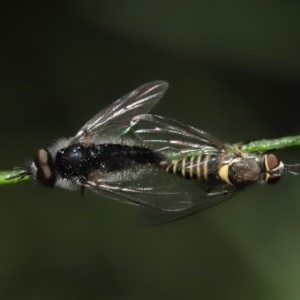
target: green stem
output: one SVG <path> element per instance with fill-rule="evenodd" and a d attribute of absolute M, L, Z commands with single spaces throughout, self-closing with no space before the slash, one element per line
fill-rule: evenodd
<path fill-rule="evenodd" d="M 266 140 L 253 141 L 246 143 L 238 143 L 234 145 L 240 149 L 247 152 L 262 152 L 272 150 L 277 150 L 292 147 L 300 146 L 300 136 L 287 136 L 282 138 Z M 0 185 L 15 184 L 20 182 L 29 181 L 30 177 L 29 175 L 24 175 L 26 171 L 23 169 L 17 169 L 19 170 L 0 171 Z"/>
<path fill-rule="evenodd" d="M 263 151 L 261 152 L 272 150 L 277 150 L 286 148 L 291 147 L 300 146 L 300 136 L 286 136 L 288 137 L 284 137 L 275 139 L 265 140 L 253 141 L 248 143 L 244 143 L 236 144 L 241 150 L 248 152 L 256 152 Z"/>
<path fill-rule="evenodd" d="M 28 181 L 30 178 L 30 176 L 28 175 L 23 176 L 25 170 L 19 169 L 19 170 L 1 171 L 0 172 L 0 185 L 13 184 L 25 181 Z"/>

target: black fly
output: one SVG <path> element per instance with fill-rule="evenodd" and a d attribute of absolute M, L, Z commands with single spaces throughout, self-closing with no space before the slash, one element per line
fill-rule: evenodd
<path fill-rule="evenodd" d="M 159 211 L 167 209 L 169 211 L 184 209 L 191 204 L 190 196 L 182 186 L 176 183 L 174 176 L 165 173 L 160 164 L 165 158 L 149 149 L 144 147 L 131 130 L 131 121 L 134 116 L 148 112 L 157 103 L 167 90 L 168 84 L 163 81 L 154 81 L 139 87 L 121 98 L 100 112 L 85 124 L 74 137 L 60 139 L 50 147 L 38 149 L 34 160 L 28 163 L 27 171 L 19 176 L 29 175 L 36 181 L 47 187 L 59 187 L 75 191 L 79 186 L 83 192 L 84 187 L 102 196 L 126 203 L 154 209 Z"/>

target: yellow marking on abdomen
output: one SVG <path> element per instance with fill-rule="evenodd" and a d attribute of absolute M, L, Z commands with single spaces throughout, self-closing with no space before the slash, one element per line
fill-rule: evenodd
<path fill-rule="evenodd" d="M 200 165 L 201 161 L 201 155 L 198 155 L 197 162 L 197 178 L 200 179 L 201 177 L 201 163 Z"/>
<path fill-rule="evenodd" d="M 221 166 L 218 171 L 219 179 L 225 183 L 230 184 L 231 184 L 231 183 L 228 176 L 229 168 L 229 164 L 225 164 Z"/>
<path fill-rule="evenodd" d="M 190 163 L 189 166 L 190 170 L 189 175 L 190 173 L 190 178 L 192 179 L 195 177 L 193 176 L 195 167 L 193 164 L 195 157 L 196 156 L 192 156 L 190 159 Z"/>
<path fill-rule="evenodd" d="M 204 181 L 207 182 L 208 178 L 208 164 L 209 160 L 211 157 L 211 155 L 205 155 L 205 158 L 203 164 L 203 171 Z"/>
<path fill-rule="evenodd" d="M 185 157 L 182 161 L 182 166 L 181 173 L 184 178 L 186 177 L 185 166 L 186 162 L 186 158 Z"/>

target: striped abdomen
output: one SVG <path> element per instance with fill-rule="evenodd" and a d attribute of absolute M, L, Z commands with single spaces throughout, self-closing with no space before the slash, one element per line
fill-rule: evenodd
<path fill-rule="evenodd" d="M 203 182 L 208 183 L 219 183 L 218 176 L 218 170 L 220 163 L 220 159 L 217 155 L 213 154 L 199 154 L 201 155 L 196 155 L 176 160 L 174 160 L 166 166 L 166 172 L 178 175 L 187 179 L 197 179 Z"/>
<path fill-rule="evenodd" d="M 189 179 L 196 179 L 206 184 L 221 184 L 232 185 L 238 188 L 243 188 L 258 182 L 263 183 L 273 184 L 278 181 L 285 170 L 284 164 L 280 161 L 276 155 L 272 154 L 251 154 L 243 156 L 234 152 L 223 155 L 221 152 L 216 154 L 203 154 L 187 157 L 169 162 L 164 161 L 159 164 L 165 168 L 166 172 L 180 176 Z"/>

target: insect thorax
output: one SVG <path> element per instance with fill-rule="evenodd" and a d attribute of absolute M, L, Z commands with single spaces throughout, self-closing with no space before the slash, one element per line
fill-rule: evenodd
<path fill-rule="evenodd" d="M 263 183 L 274 184 L 278 182 L 282 175 L 284 171 L 284 165 L 276 155 L 272 154 L 258 154 L 252 155 L 248 157 L 239 157 L 233 160 L 230 166 L 228 173 L 228 177 L 231 183 L 232 184 L 238 187 L 242 187 L 256 183 Z"/>
<path fill-rule="evenodd" d="M 254 157 L 246 158 L 242 157 L 238 157 L 232 161 L 229 165 L 228 172 L 228 179 L 231 184 L 237 187 L 244 187 L 258 182 L 263 179 L 263 166 L 261 162 Z"/>
<path fill-rule="evenodd" d="M 158 163 L 160 159 L 155 153 L 148 149 L 136 146 L 132 146 L 117 144 L 90 144 L 76 143 L 60 150 L 57 152 L 55 162 L 56 169 L 63 178 L 68 178 L 81 177 L 87 179 L 89 174 L 93 171 L 97 170 L 101 173 L 118 172 L 129 168 L 136 164 Z"/>

